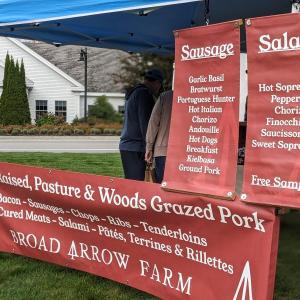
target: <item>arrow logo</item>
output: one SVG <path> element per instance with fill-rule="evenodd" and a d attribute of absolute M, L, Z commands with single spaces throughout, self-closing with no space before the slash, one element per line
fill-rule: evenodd
<path fill-rule="evenodd" d="M 242 287 L 243 285 L 243 290 L 241 300 L 246 300 L 246 296 L 247 290 L 248 288 L 248 300 L 253 300 L 252 290 L 251 273 L 250 269 L 250 265 L 249 261 L 247 261 L 244 267 L 237 289 L 233 298 L 233 300 L 238 300 L 238 297 L 240 293 Z"/>

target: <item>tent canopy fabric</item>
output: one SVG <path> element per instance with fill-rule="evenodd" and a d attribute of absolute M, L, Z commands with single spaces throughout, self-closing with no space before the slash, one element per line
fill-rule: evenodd
<path fill-rule="evenodd" d="M 57 46 L 62 45 L 80 45 L 105 48 L 119 49 L 132 52 L 147 52 L 165 54 L 172 53 L 174 49 L 174 42 L 173 31 L 176 30 L 205 24 L 205 4 L 209 3 L 210 23 L 217 23 L 236 19 L 276 14 L 291 12 L 291 0 L 212 0 L 208 1 L 190 0 L 165 1 L 159 0 L 134 1 L 119 0 L 115 1 L 105 0 L 53 0 L 49 1 L 41 0 L 0 0 L 0 35 L 4 36 L 44 41 Z"/>

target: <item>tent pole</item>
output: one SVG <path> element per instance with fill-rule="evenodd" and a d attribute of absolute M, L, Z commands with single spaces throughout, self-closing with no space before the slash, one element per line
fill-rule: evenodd
<path fill-rule="evenodd" d="M 85 81 L 84 85 L 85 84 L 84 101 L 84 112 L 85 122 L 87 122 L 87 48 L 85 48 Z"/>

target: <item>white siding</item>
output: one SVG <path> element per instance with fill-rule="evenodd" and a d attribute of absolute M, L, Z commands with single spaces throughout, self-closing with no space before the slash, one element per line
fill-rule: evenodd
<path fill-rule="evenodd" d="M 29 93 L 29 105 L 33 122 L 35 118 L 35 100 L 48 100 L 48 112 L 55 113 L 55 100 L 67 101 L 67 122 L 71 122 L 78 113 L 79 101 L 79 93 L 72 90 L 80 87 L 71 82 L 46 64 L 40 59 L 38 59 L 36 55 L 33 55 L 17 45 L 9 39 L 0 37 L 0 60 L 4 62 L 7 52 L 14 57 L 15 60 L 19 60 L 23 59 L 26 73 L 26 75 L 34 84 L 33 88 Z"/>

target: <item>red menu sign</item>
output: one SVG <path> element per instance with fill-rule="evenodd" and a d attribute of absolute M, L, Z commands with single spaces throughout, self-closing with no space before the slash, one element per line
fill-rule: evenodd
<path fill-rule="evenodd" d="M 262 299 L 271 300 L 273 292 L 278 242 L 278 219 L 274 214 L 274 209 L 247 205 L 239 200 L 233 201 L 217 200 L 203 197 L 163 191 L 159 185 L 135 181 L 4 163 L 0 163 L 0 251 L 19 254 L 99 275 L 148 292 L 164 299 L 196 300 L 201 299 L 243 300 Z"/>
<path fill-rule="evenodd" d="M 248 120 L 245 167 L 243 193 L 242 197 L 245 201 L 257 203 L 300 208 L 300 81 L 299 77 L 300 55 L 300 39 L 299 32 L 300 14 L 286 14 L 288 15 L 274 16 L 247 20 L 247 29 L 248 68 L 249 82 L 248 113 Z"/>
<path fill-rule="evenodd" d="M 238 114 L 240 71 L 240 30 L 238 21 L 183 30 L 175 32 L 176 42 L 175 65 L 175 87 L 174 92 L 171 125 L 164 181 L 162 187 L 171 190 L 202 194 L 208 194 L 226 198 L 234 198 L 238 141 Z"/>

